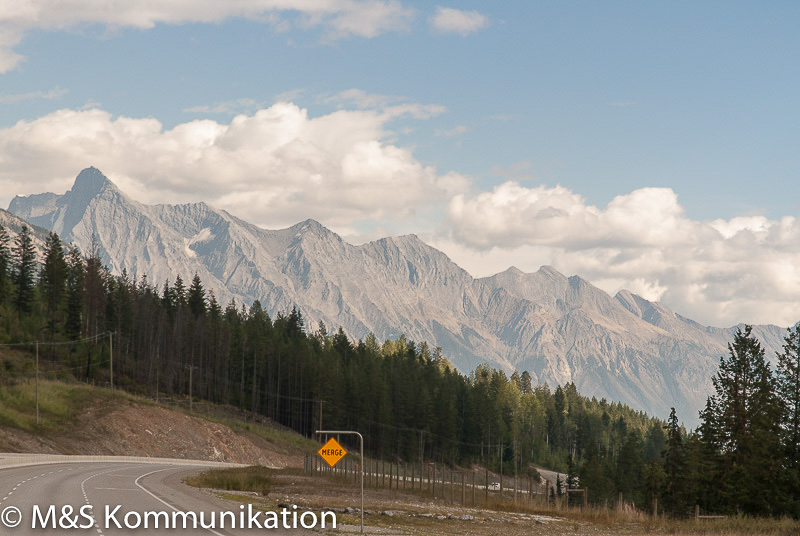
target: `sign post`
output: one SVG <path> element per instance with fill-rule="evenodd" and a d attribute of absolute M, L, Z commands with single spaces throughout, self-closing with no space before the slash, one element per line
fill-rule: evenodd
<path fill-rule="evenodd" d="M 359 432 L 351 431 L 337 431 L 317 430 L 316 434 L 325 434 L 329 435 L 340 434 L 345 434 L 358 435 L 360 442 L 360 465 L 361 505 L 361 528 L 360 532 L 364 533 L 364 466 L 363 443 L 363 437 Z M 346 455 L 346 452 L 333 437 L 317 452 L 332 467 Z"/>

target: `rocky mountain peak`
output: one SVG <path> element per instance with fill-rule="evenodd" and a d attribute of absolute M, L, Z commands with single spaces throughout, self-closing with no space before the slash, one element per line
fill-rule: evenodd
<path fill-rule="evenodd" d="M 304 240 L 313 239 L 313 240 L 334 241 L 341 242 L 341 238 L 335 233 L 316 220 L 310 218 L 289 227 L 286 231 L 296 237 Z"/>
<path fill-rule="evenodd" d="M 77 199 L 87 200 L 97 196 L 108 189 L 118 191 L 115 185 L 98 169 L 93 167 L 89 167 L 81 171 L 77 177 L 69 193 Z"/>
<path fill-rule="evenodd" d="M 566 277 L 560 272 L 551 266 L 547 265 L 542 265 L 536 273 L 543 276 L 546 276 L 551 279 L 558 280 L 564 280 Z"/>

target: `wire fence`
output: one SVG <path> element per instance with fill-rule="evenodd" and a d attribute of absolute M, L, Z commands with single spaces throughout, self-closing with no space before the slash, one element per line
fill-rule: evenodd
<path fill-rule="evenodd" d="M 501 502 L 542 507 L 563 508 L 567 507 L 567 496 L 555 492 L 554 486 L 549 480 L 533 476 L 511 476 L 497 475 L 486 470 L 472 470 L 454 469 L 440 463 L 395 463 L 378 460 L 366 459 L 364 463 L 364 484 L 366 488 L 391 490 L 416 493 L 452 504 L 475 506 Z M 361 473 L 357 457 L 347 456 L 332 468 L 317 455 L 307 454 L 304 461 L 304 472 L 313 477 L 331 477 L 355 484 L 360 482 Z"/>

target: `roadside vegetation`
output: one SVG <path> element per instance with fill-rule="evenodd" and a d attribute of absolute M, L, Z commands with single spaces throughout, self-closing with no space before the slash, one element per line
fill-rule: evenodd
<path fill-rule="evenodd" d="M 113 395 L 84 384 L 69 384 L 43 379 L 39 381 L 38 391 L 39 407 L 39 424 L 36 423 L 36 381 L 31 379 L 23 379 L 18 381 L 10 381 L 0 386 L 0 426 L 16 428 L 34 433 L 62 430 L 74 424 L 81 408 L 91 404 L 101 407 L 112 398 L 128 396 L 123 393 Z"/>
<path fill-rule="evenodd" d="M 187 479 L 186 483 L 195 487 L 210 488 L 219 490 L 249 492 L 254 492 L 264 496 L 269 494 L 271 483 L 271 475 L 273 471 L 261 466 L 249 466 L 249 467 L 218 469 L 209 470 Z"/>

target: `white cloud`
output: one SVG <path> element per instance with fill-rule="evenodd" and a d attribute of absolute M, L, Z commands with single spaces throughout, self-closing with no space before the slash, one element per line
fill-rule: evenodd
<path fill-rule="evenodd" d="M 56 87 L 48 91 L 38 91 L 21 94 L 12 94 L 8 95 L 0 94 L 0 103 L 5 104 L 12 104 L 32 100 L 52 100 L 60 98 L 68 92 L 64 89 L 59 87 Z"/>
<path fill-rule="evenodd" d="M 327 40 L 356 36 L 370 38 L 386 32 L 407 30 L 416 12 L 395 0 L 206 0 L 153 2 L 149 0 L 131 0 L 111 3 L 104 0 L 0 0 L 0 73 L 6 72 L 17 66 L 24 58 L 13 50 L 31 29 L 62 30 L 98 23 L 109 28 L 127 28 L 149 29 L 157 24 L 218 23 L 230 18 L 245 18 L 269 25 L 277 32 L 286 32 L 290 24 L 282 15 L 299 15 L 298 26 L 310 28 L 321 27 L 325 29 Z"/>
<path fill-rule="evenodd" d="M 291 103 L 279 103 L 250 115 L 237 115 L 228 123 L 197 119 L 166 130 L 157 119 L 116 117 L 103 110 L 60 110 L 30 122 L 24 121 L 0 130 L 0 153 L 4 159 L 0 171 L 0 202 L 7 204 L 11 195 L 67 190 L 80 170 L 94 164 L 134 198 L 145 203 L 204 201 L 252 222 L 275 228 L 312 216 L 331 226 L 350 225 L 360 220 L 397 220 L 411 217 L 417 211 L 432 205 L 444 206 L 451 196 L 466 189 L 466 179 L 456 174 L 439 175 L 434 168 L 421 164 L 408 148 L 393 145 L 385 139 L 392 134 L 385 129 L 387 114 L 373 110 L 340 110 L 318 117 L 309 117 L 307 111 Z"/>
<path fill-rule="evenodd" d="M 406 101 L 409 99 L 398 96 L 391 96 L 374 93 L 369 93 L 361 89 L 352 88 L 321 99 L 323 102 L 337 105 L 340 109 L 349 106 L 354 106 L 360 109 L 373 109 L 384 108 L 390 105 Z"/>
<path fill-rule="evenodd" d="M 450 129 L 435 129 L 434 134 L 437 136 L 451 138 L 463 135 L 470 129 L 464 125 L 458 125 Z"/>
<path fill-rule="evenodd" d="M 265 106 L 265 102 L 261 102 L 248 98 L 235 99 L 235 100 L 220 102 L 213 105 L 199 105 L 183 109 L 184 112 L 191 113 L 229 114 L 246 113 L 251 113 Z"/>
<path fill-rule="evenodd" d="M 413 9 L 404 7 L 398 0 L 363 0 L 359 2 L 345 2 L 349 5 L 337 13 L 330 21 L 330 38 L 336 39 L 353 35 L 367 38 L 371 38 L 383 33 L 391 31 L 408 31 L 415 14 Z"/>
<path fill-rule="evenodd" d="M 398 117 L 409 116 L 416 119 L 429 119 L 437 116 L 447 111 L 445 106 L 434 104 L 423 104 L 411 102 L 407 97 L 385 95 L 367 92 L 360 89 L 349 89 L 330 96 L 326 96 L 321 99 L 325 104 L 335 104 L 340 110 L 350 106 L 363 110 L 379 110 L 387 121 Z"/>
<path fill-rule="evenodd" d="M 437 31 L 443 33 L 456 33 L 464 36 L 482 29 L 488 26 L 488 18 L 476 11 L 465 11 L 452 8 L 441 7 L 437 7 L 436 14 L 430 20 L 432 27 Z"/>
<path fill-rule="evenodd" d="M 728 220 L 698 221 L 687 218 L 673 190 L 665 188 L 644 188 L 615 198 L 604 208 L 590 205 L 579 195 L 561 186 L 526 188 L 514 182 L 505 182 L 489 192 L 455 195 L 448 207 L 449 238 L 441 240 L 446 252 L 475 274 L 486 275 L 498 271 L 506 261 L 531 272 L 539 264 L 550 264 L 567 274 L 578 274 L 611 293 L 627 288 L 649 299 L 660 300 L 677 312 L 711 325 L 730 325 L 737 322 L 772 323 L 789 326 L 800 319 L 800 223 L 792 216 L 773 221 L 763 217 L 741 217 Z"/>

